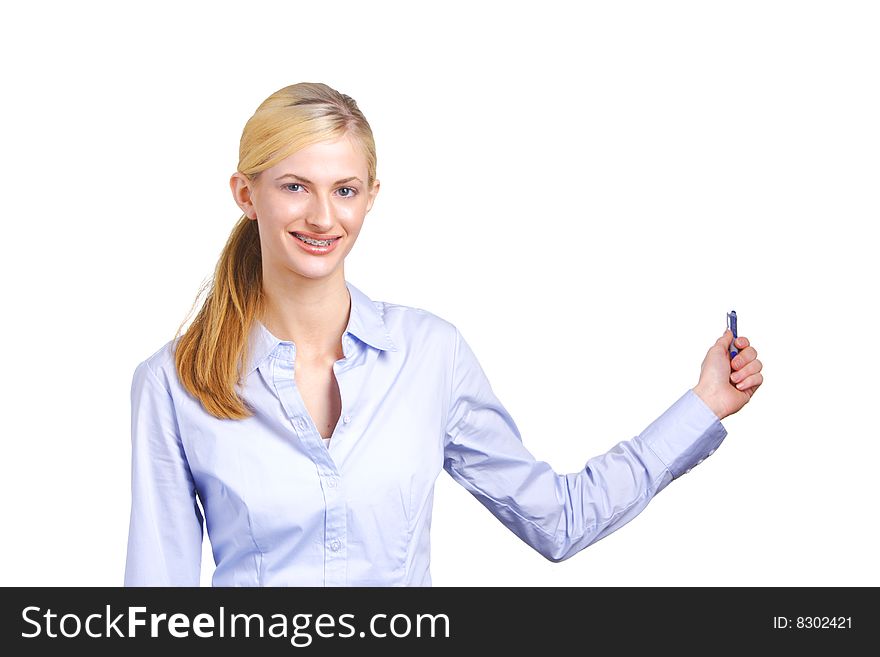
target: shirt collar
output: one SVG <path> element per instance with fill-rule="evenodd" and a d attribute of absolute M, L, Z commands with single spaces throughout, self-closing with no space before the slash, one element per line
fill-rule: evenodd
<path fill-rule="evenodd" d="M 346 285 L 350 293 L 351 307 L 348 324 L 343 334 L 343 344 L 345 334 L 350 334 L 367 344 L 381 350 L 397 351 L 397 347 L 392 340 L 384 322 L 383 314 L 369 297 L 346 280 Z M 274 350 L 279 343 L 294 344 L 290 341 L 280 339 L 271 333 L 261 321 L 255 319 L 249 335 L 250 359 L 244 374 L 249 376 Z"/>

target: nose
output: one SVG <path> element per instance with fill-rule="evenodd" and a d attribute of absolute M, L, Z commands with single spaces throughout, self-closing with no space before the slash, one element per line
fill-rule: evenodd
<path fill-rule="evenodd" d="M 320 194 L 314 194 L 314 202 L 310 218 L 310 222 L 318 228 L 318 233 L 321 230 L 329 230 L 333 224 L 333 207 L 330 199 L 324 195 Z"/>

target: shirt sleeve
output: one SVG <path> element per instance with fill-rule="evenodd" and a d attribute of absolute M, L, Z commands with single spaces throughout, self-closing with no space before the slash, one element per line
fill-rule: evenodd
<path fill-rule="evenodd" d="M 131 433 L 132 455 L 131 510 L 124 584 L 128 586 L 200 586 L 203 517 L 196 501 L 195 487 L 180 438 L 170 392 L 145 360 L 135 369 L 131 390 Z"/>
<path fill-rule="evenodd" d="M 583 469 L 573 474 L 557 474 L 548 463 L 536 460 L 524 446 L 517 425 L 496 396 L 469 345 L 457 329 L 450 404 L 445 436 L 444 469 L 517 536 L 551 561 L 562 561 L 616 530 L 638 515 L 659 491 L 713 453 L 728 433 L 714 412 L 690 389 L 639 435 L 617 444 L 605 454 L 589 459 Z"/>

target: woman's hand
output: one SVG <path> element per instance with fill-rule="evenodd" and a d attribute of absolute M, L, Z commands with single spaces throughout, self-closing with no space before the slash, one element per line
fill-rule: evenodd
<path fill-rule="evenodd" d="M 702 364 L 699 381 L 693 390 L 720 419 L 737 412 L 745 405 L 763 382 L 762 363 L 757 358 L 757 352 L 750 344 L 747 338 L 741 336 L 736 339 L 735 345 L 739 350 L 738 355 L 731 360 L 729 356 L 729 350 L 732 334 L 728 328 L 724 333 L 708 351 Z"/>

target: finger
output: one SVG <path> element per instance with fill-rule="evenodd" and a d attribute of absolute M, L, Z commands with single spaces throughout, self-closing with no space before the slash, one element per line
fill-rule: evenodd
<path fill-rule="evenodd" d="M 750 376 L 736 384 L 736 388 L 740 390 L 752 389 L 756 389 L 762 384 L 763 380 L 763 376 L 760 372 Z"/>
<path fill-rule="evenodd" d="M 748 363 L 756 359 L 757 355 L 757 351 L 751 346 L 740 351 L 736 357 L 731 362 L 731 367 L 734 369 L 739 369 Z"/>
<path fill-rule="evenodd" d="M 747 377 L 760 371 L 761 367 L 761 362 L 758 360 L 754 360 L 744 366 L 740 369 L 732 373 L 730 377 L 731 382 L 736 383 L 746 379 Z"/>
<path fill-rule="evenodd" d="M 739 336 L 734 342 L 735 346 L 741 349 L 748 347 L 750 343 L 748 339 L 743 336 Z"/>

